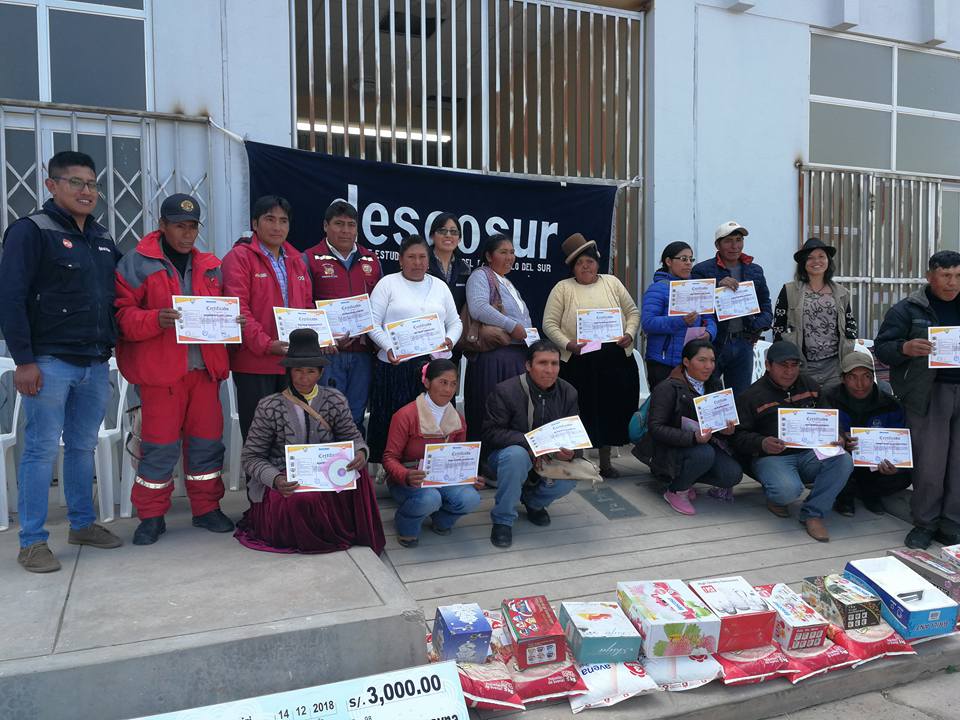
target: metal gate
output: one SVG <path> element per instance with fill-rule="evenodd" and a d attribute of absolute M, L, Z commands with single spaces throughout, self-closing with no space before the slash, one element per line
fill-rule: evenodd
<path fill-rule="evenodd" d="M 940 179 L 890 173 L 851 171 L 802 166 L 800 170 L 800 244 L 809 236 L 815 236 L 836 247 L 837 281 L 847 286 L 852 294 L 852 307 L 860 324 L 860 337 L 875 338 L 886 311 L 895 303 L 924 284 L 927 262 L 930 256 L 940 248 L 942 191 Z"/>
<path fill-rule="evenodd" d="M 134 111 L 119 111 L 90 107 L 21 101 L 7 101 L 0 105 L 0 234 L 13 221 L 34 211 L 49 195 L 44 186 L 46 161 L 57 151 L 78 150 L 92 156 L 96 165 L 102 203 L 98 203 L 96 219 L 108 228 L 123 253 L 131 249 L 142 236 L 157 226 L 160 205 L 165 197 L 176 192 L 187 192 L 199 198 L 204 218 L 212 217 L 210 184 L 211 150 L 209 118 Z M 212 249 L 208 235 L 211 225 L 208 221 L 197 241 L 202 249 Z"/>
<path fill-rule="evenodd" d="M 296 124 L 299 148 L 355 157 L 526 178 L 571 180 L 619 186 L 610 267 L 635 295 L 642 280 L 641 219 L 643 13 L 598 8 L 559 0 L 291 0 L 295 39 Z"/>

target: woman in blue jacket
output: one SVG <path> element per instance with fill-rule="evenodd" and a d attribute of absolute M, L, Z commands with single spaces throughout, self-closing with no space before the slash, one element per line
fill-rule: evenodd
<path fill-rule="evenodd" d="M 644 293 L 642 301 L 641 327 L 646 336 L 645 362 L 647 373 L 648 386 L 651 390 L 670 375 L 671 371 L 680 364 L 684 344 L 697 337 L 705 337 L 709 340 L 715 339 L 717 332 L 716 320 L 711 316 L 701 316 L 694 312 L 681 316 L 668 316 L 670 281 L 689 279 L 695 258 L 689 245 L 680 241 L 667 244 L 661 255 L 661 269 L 655 273 L 653 282 Z"/>

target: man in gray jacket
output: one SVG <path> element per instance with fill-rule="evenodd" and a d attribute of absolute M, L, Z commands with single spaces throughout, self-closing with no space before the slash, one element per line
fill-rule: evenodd
<path fill-rule="evenodd" d="M 496 547 L 507 548 L 512 544 L 512 524 L 518 516 L 516 506 L 518 501 L 523 502 L 529 521 L 538 526 L 550 525 L 550 517 L 546 508 L 549 504 L 571 492 L 577 484 L 575 480 L 539 478 L 535 485 L 526 485 L 531 470 L 537 469 L 545 456 L 535 457 L 525 438 L 525 433 L 555 420 L 579 414 L 576 391 L 571 384 L 559 378 L 560 349 L 548 340 L 539 340 L 528 348 L 525 374 L 504 381 L 498 384 L 488 399 L 482 433 L 483 446 L 490 454 L 487 461 L 497 478 L 497 493 L 491 515 L 492 520 L 491 541 Z M 581 453 L 563 449 L 551 456 L 562 461 L 569 461 Z"/>
<path fill-rule="evenodd" d="M 912 439 L 914 463 L 911 509 L 914 526 L 904 543 L 910 548 L 927 548 L 934 539 L 945 545 L 960 543 L 960 466 L 955 455 L 960 449 L 960 368 L 930 369 L 927 360 L 934 348 L 928 337 L 928 329 L 933 326 L 960 326 L 960 252 L 940 251 L 931 256 L 928 264 L 927 285 L 896 304 L 887 312 L 876 339 L 875 350 L 879 359 L 891 367 L 891 383 L 895 393 L 905 408 Z"/>

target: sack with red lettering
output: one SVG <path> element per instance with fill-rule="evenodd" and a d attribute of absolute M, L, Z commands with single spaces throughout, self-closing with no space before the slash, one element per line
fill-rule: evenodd
<path fill-rule="evenodd" d="M 725 685 L 741 685 L 758 683 L 784 674 L 789 660 L 778 647 L 773 645 L 769 645 L 757 648 L 717 654 L 713 656 L 723 668 L 723 681 Z"/>
<path fill-rule="evenodd" d="M 457 669 L 463 693 L 467 706 L 471 708 L 496 710 L 515 709 L 524 710 L 525 706 L 516 692 L 513 680 L 504 662 L 497 657 L 488 657 L 488 661 L 482 664 L 464 663 L 457 663 Z M 432 635 L 427 634 L 427 654 L 430 662 L 437 662 L 438 658 L 432 646 Z"/>
<path fill-rule="evenodd" d="M 682 691 L 697 688 L 723 676 L 723 667 L 709 655 L 687 657 L 683 656 L 662 658 L 642 658 L 642 664 L 649 677 L 661 688 L 668 691 Z"/>
<path fill-rule="evenodd" d="M 858 667 L 866 662 L 887 656 L 908 655 L 916 655 L 916 650 L 885 622 L 881 622 L 877 625 L 854 629 L 845 630 L 833 625 L 828 626 L 827 635 L 835 644 L 846 649 L 855 661 L 851 667 Z"/>
<path fill-rule="evenodd" d="M 575 714 L 586 709 L 612 706 L 629 698 L 660 690 L 656 683 L 647 675 L 642 665 L 635 662 L 579 665 L 575 666 L 589 691 L 585 694 L 570 697 L 571 710 Z"/>
<path fill-rule="evenodd" d="M 854 664 L 856 661 L 845 648 L 825 638 L 823 646 L 794 650 L 782 650 L 788 659 L 785 676 L 794 684 L 814 676 Z"/>
<path fill-rule="evenodd" d="M 525 705 L 542 701 L 587 694 L 587 687 L 571 660 L 534 666 L 521 670 L 512 658 L 507 664 L 507 668 L 513 681 L 517 694 Z"/>

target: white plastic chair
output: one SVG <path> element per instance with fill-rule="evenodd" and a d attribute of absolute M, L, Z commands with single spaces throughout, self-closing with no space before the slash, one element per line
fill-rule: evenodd
<path fill-rule="evenodd" d="M 21 396 L 12 385 L 13 409 L 10 430 L 0 434 L 0 452 L 2 456 L 0 460 L 0 531 L 6 531 L 9 527 L 10 515 L 9 510 L 10 506 L 16 506 L 17 499 L 16 465 L 13 451 L 16 445 L 19 418 L 21 403 Z M 15 371 L 15 363 L 10 357 L 0 357 L 0 375 Z"/>
<path fill-rule="evenodd" d="M 763 340 L 758 340 L 754 347 L 753 368 L 751 382 L 756 382 L 759 378 L 763 376 L 766 371 L 765 364 L 767 351 L 773 343 Z"/>
<path fill-rule="evenodd" d="M 644 359 L 638 350 L 634 349 L 632 353 L 638 369 L 639 381 L 639 388 L 638 407 L 640 407 L 646 400 L 650 393 L 650 390 L 647 377 Z"/>
<path fill-rule="evenodd" d="M 120 485 L 117 453 L 123 439 L 122 417 L 125 407 L 126 394 L 129 384 L 119 371 L 115 357 L 109 359 L 108 369 L 111 379 L 116 378 L 115 395 L 117 402 L 115 423 L 107 427 L 107 417 L 102 421 L 98 433 L 98 441 L 94 456 L 94 470 L 96 478 L 97 493 L 101 522 L 112 522 L 115 518 L 115 497 Z M 58 478 L 60 505 L 66 507 L 66 502 L 63 478 L 63 440 L 61 436 L 60 443 L 60 453 L 58 457 Z"/>

